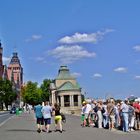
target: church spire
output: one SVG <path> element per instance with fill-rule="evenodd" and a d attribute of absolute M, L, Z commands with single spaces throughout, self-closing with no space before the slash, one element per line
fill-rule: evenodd
<path fill-rule="evenodd" d="M 11 60 L 10 64 L 19 64 L 20 66 L 20 61 L 18 57 L 18 53 L 16 52 L 14 52 Z"/>

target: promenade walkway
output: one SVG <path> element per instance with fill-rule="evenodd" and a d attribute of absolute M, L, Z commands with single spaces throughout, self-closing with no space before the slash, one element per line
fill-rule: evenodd
<path fill-rule="evenodd" d="M 114 131 L 112 132 L 108 130 L 96 128 L 86 127 L 87 128 L 82 128 L 80 125 L 80 118 L 77 116 L 67 116 L 67 121 L 65 125 L 64 123 L 64 129 L 63 133 L 58 132 L 54 132 L 54 125 L 53 123 L 51 127 L 52 133 L 48 133 L 44 132 L 40 133 L 37 133 L 36 129 L 38 129 L 36 127 L 34 115 L 33 113 L 29 114 L 28 113 L 24 113 L 18 116 L 14 116 L 4 124 L 0 127 L 0 140 L 88 140 L 113 140 L 140 140 L 140 133 L 139 131 L 130 133 L 126 133 L 119 131 Z"/>

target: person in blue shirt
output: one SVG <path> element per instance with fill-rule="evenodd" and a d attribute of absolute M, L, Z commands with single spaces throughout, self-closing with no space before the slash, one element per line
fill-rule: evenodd
<path fill-rule="evenodd" d="M 121 102 L 120 110 L 122 115 L 122 121 L 123 125 L 122 123 L 123 131 L 125 132 L 129 132 L 128 126 L 129 127 L 128 123 L 129 115 L 129 111 L 128 100 L 125 100 L 125 102 Z"/>
<path fill-rule="evenodd" d="M 34 107 L 34 110 L 36 118 L 37 128 L 38 128 L 37 132 L 40 133 L 42 130 L 42 126 L 44 125 L 44 121 L 42 111 L 41 113 L 42 107 L 41 103 L 40 103 Z"/>

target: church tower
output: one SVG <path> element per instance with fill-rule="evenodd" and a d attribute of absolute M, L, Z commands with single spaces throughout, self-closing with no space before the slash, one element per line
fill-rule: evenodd
<path fill-rule="evenodd" d="M 15 87 L 15 88 L 20 90 L 23 83 L 23 69 L 21 65 L 20 61 L 18 57 L 18 53 L 16 52 L 14 52 L 9 65 L 8 68 L 8 79 L 12 82 Z"/>
<path fill-rule="evenodd" d="M 0 40 L 0 78 L 2 78 L 3 74 L 3 62 L 2 58 L 3 54 L 3 50 L 2 45 Z"/>

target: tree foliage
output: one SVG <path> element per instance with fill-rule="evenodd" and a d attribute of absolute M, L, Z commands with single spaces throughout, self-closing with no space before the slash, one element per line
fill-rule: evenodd
<path fill-rule="evenodd" d="M 5 103 L 6 108 L 8 109 L 8 105 L 11 105 L 14 100 L 16 100 L 17 96 L 15 91 L 13 90 L 12 86 L 12 82 L 6 79 L 0 79 L 0 86 L 1 84 L 0 89 L 0 98 L 1 102 Z"/>
<path fill-rule="evenodd" d="M 42 96 L 42 101 L 46 101 L 49 100 L 50 92 L 49 88 L 51 81 L 50 79 L 44 79 L 43 82 L 40 87 L 42 92 L 41 98 Z"/>
<path fill-rule="evenodd" d="M 24 98 L 26 87 L 24 84 L 22 87 L 21 85 L 21 99 L 23 102 Z"/>
<path fill-rule="evenodd" d="M 29 104 L 34 105 L 41 101 L 41 97 L 42 91 L 41 92 L 40 88 L 36 87 L 39 85 L 35 82 L 28 81 L 26 86 L 25 86 L 23 91 L 22 92 L 24 102 L 28 103 Z"/>
<path fill-rule="evenodd" d="M 51 80 L 47 79 L 43 80 L 43 82 L 40 87 L 37 86 L 39 85 L 35 82 L 28 81 L 26 85 L 21 88 L 21 95 L 24 102 L 29 104 L 34 105 L 38 103 L 39 102 L 43 102 L 49 100 L 50 92 L 49 88 Z"/>

